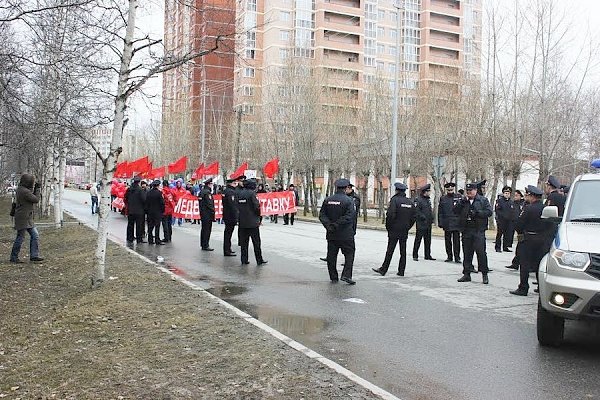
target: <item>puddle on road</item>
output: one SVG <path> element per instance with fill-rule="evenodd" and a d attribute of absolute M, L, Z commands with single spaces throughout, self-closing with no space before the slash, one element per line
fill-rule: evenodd
<path fill-rule="evenodd" d="M 220 298 L 225 300 L 231 297 L 239 295 L 244 293 L 248 290 L 246 287 L 233 285 L 226 285 L 222 286 L 217 286 L 207 289 L 208 292 Z"/>

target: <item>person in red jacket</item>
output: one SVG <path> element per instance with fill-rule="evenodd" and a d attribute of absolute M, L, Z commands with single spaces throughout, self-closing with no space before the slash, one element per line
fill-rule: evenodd
<path fill-rule="evenodd" d="M 180 198 L 189 193 L 186 189 L 182 184 L 182 180 L 178 179 L 176 182 L 176 186 L 173 190 L 174 200 L 176 204 Z M 183 218 L 178 218 L 177 220 L 178 226 L 182 226 L 183 222 Z"/>
<path fill-rule="evenodd" d="M 172 236 L 172 218 L 175 206 L 175 197 L 169 185 L 168 180 L 163 180 L 162 194 L 165 206 L 165 210 L 163 214 L 162 221 L 163 233 L 164 237 L 163 242 L 171 242 Z"/>

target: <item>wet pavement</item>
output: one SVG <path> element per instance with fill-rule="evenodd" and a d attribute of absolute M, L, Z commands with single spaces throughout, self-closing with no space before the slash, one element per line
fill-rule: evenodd
<path fill-rule="evenodd" d="M 460 284 L 456 282 L 462 268 L 456 264 L 441 262 L 445 257 L 443 240 L 433 238 L 433 255 L 438 261 L 408 261 L 406 277 L 397 277 L 392 267 L 385 278 L 375 274 L 369 269 L 380 266 L 386 247 L 385 231 L 358 230 L 354 277 L 359 284 L 352 286 L 329 282 L 325 263 L 319 260 L 325 253 L 324 229 L 317 224 L 296 222 L 293 227 L 269 223 L 266 218 L 261 231 L 263 255 L 270 263 L 257 267 L 251 251 L 250 265 L 242 266 L 238 257 L 223 257 L 222 246 L 223 225 L 213 224 L 211 243 L 214 253 L 199 250 L 199 225 L 174 226 L 173 242 L 164 246 L 134 245 L 135 250 L 151 259 L 162 256 L 168 268 L 276 329 L 403 399 L 493 399 L 600 398 L 600 327 L 567 322 L 565 345 L 556 350 L 538 347 L 535 330 L 537 294 L 518 298 L 507 293 L 518 285 L 518 273 L 504 268 L 511 260 L 513 253 L 489 253 L 490 267 L 494 269 L 490 276 L 490 285 L 481 285 L 481 276 L 474 276 L 474 283 Z M 88 193 L 67 190 L 65 208 L 84 222 L 95 225 L 96 217 L 90 214 Z M 125 243 L 126 219 L 118 214 L 111 212 L 111 236 L 118 242 Z M 412 250 L 412 236 L 407 247 Z M 397 262 L 397 252 L 391 265 Z"/>

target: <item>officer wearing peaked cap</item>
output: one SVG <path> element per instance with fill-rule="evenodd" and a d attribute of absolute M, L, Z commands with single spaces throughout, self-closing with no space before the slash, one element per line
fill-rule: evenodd
<path fill-rule="evenodd" d="M 415 199 L 416 221 L 416 234 L 413 249 L 413 259 L 418 262 L 418 253 L 422 238 L 424 241 L 424 250 L 425 260 L 435 260 L 431 255 L 431 243 L 432 225 L 434 220 L 432 207 L 430 198 L 431 184 L 426 184 L 419 189 L 420 195 Z"/>
<path fill-rule="evenodd" d="M 546 187 L 547 196 L 544 206 L 557 206 L 559 216 L 563 216 L 566 200 L 566 196 L 562 193 L 560 191 L 561 184 L 557 178 L 551 175 L 547 178 Z"/>
<path fill-rule="evenodd" d="M 238 216 L 236 188 L 239 182 L 237 177 L 226 180 L 226 186 L 222 195 L 223 221 L 225 226 L 224 230 L 223 251 L 225 256 L 233 256 L 237 255 L 231 250 L 231 241 L 232 235 L 238 220 Z"/>
<path fill-rule="evenodd" d="M 497 232 L 495 240 L 495 248 L 496 252 L 511 252 L 510 248 L 512 247 L 514 236 L 514 213 L 515 204 L 511 198 L 512 194 L 512 189 L 509 185 L 502 188 L 502 195 L 496 199 L 495 209 L 495 213 L 497 228 Z"/>
<path fill-rule="evenodd" d="M 212 189 L 213 179 L 209 178 L 203 182 L 205 184 L 199 194 L 201 226 L 201 249 L 205 251 L 213 251 L 214 249 L 210 248 L 209 244 L 212 226 L 215 216 L 214 197 L 213 199 Z"/>
<path fill-rule="evenodd" d="M 385 258 L 380 268 L 373 268 L 373 271 L 378 273 L 383 276 L 387 273 L 397 243 L 399 243 L 400 254 L 400 258 L 397 275 L 404 276 L 406 265 L 406 244 L 409 230 L 415 222 L 415 211 L 414 202 L 406 197 L 407 186 L 402 183 L 394 183 L 395 194 L 390 200 L 386 215 L 386 229 L 388 233 L 388 243 Z"/>
<path fill-rule="evenodd" d="M 257 265 L 263 265 L 268 262 L 263 259 L 261 247 L 260 229 L 261 217 L 260 203 L 257 197 L 256 191 L 257 183 L 255 179 L 249 179 L 244 181 L 244 187 L 240 189 L 237 195 L 237 206 L 239 215 L 238 220 L 238 234 L 240 242 L 241 252 L 241 261 L 242 265 L 249 264 L 249 241 L 252 240 L 253 249 Z"/>
<path fill-rule="evenodd" d="M 446 262 L 454 262 L 459 263 L 461 262 L 460 253 L 460 227 L 458 215 L 456 215 L 453 211 L 454 206 L 461 200 L 461 196 L 455 192 L 456 183 L 449 182 L 444 185 L 447 194 L 440 198 L 438 210 L 438 226 L 444 230 L 445 246 L 447 257 Z"/>
<path fill-rule="evenodd" d="M 321 222 L 326 229 L 326 237 L 328 246 L 327 253 L 327 265 L 331 282 L 337 282 L 339 278 L 336 266 L 338 253 L 340 248 L 345 258 L 344 267 L 341 276 L 341 280 L 349 284 L 356 284 L 352 279 L 352 274 L 355 252 L 354 232 L 353 225 L 356 212 L 354 202 L 347 194 L 350 189 L 350 182 L 346 179 L 341 179 L 335 180 L 336 192 L 334 195 L 328 197 L 324 200 L 320 211 L 319 218 Z"/>
<path fill-rule="evenodd" d="M 162 245 L 163 243 L 160 239 L 160 229 L 162 217 L 165 210 L 165 205 L 162 193 L 159 188 L 161 182 L 158 180 L 154 180 L 150 185 L 152 189 L 147 192 L 145 205 L 147 217 L 148 229 L 148 243 L 158 245 Z"/>

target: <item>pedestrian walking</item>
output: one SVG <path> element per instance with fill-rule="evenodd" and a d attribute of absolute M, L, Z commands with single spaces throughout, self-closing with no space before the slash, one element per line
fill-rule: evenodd
<path fill-rule="evenodd" d="M 173 194 L 169 184 L 168 180 L 163 180 L 162 185 L 162 194 L 164 205 L 164 210 L 163 215 L 161 220 L 163 229 L 163 242 L 167 243 L 172 241 L 172 217 L 176 206 Z"/>
<path fill-rule="evenodd" d="M 527 204 L 521 191 L 519 190 L 515 190 L 514 199 L 514 214 L 513 218 L 516 223 L 518 218 Z M 518 240 L 515 251 L 515 255 L 512 260 L 510 265 L 506 266 L 505 268 L 516 270 L 519 270 L 520 262 L 521 246 Z"/>
<path fill-rule="evenodd" d="M 29 259 L 33 262 L 39 262 L 44 260 L 39 254 L 39 234 L 34 223 L 34 205 L 40 202 L 41 197 L 40 192 L 41 188 L 39 183 L 35 182 L 35 177 L 30 174 L 26 173 L 21 176 L 19 185 L 16 190 L 15 200 L 14 227 L 16 231 L 16 237 L 12 247 L 10 258 L 10 263 L 24 263 L 19 257 L 19 255 L 26 232 L 29 234 L 30 240 Z"/>
<path fill-rule="evenodd" d="M 236 188 L 238 185 L 239 180 L 245 179 L 245 175 L 239 177 L 234 177 L 226 181 L 226 186 L 222 195 L 223 215 L 223 219 L 225 226 L 224 233 L 223 250 L 224 256 L 236 256 L 236 253 L 231 250 L 231 239 L 238 221 L 237 196 Z"/>
<path fill-rule="evenodd" d="M 237 198 L 238 218 L 238 229 L 240 238 L 241 254 L 241 264 L 245 265 L 249 264 L 249 241 L 251 238 L 257 265 L 265 265 L 268 261 L 264 260 L 262 255 L 260 233 L 259 229 L 260 225 L 260 204 L 255 192 L 257 184 L 255 179 L 244 180 L 243 187 L 238 194 Z"/>
<path fill-rule="evenodd" d="M 165 204 L 162 193 L 159 188 L 161 183 L 160 180 L 155 180 L 150 185 L 151 189 L 147 193 L 145 202 L 148 225 L 148 243 L 151 244 L 161 245 L 165 244 L 160 240 L 160 228 L 165 208 Z"/>
<path fill-rule="evenodd" d="M 496 252 L 510 252 L 513 243 L 514 235 L 514 203 L 512 199 L 512 188 L 509 186 L 504 186 L 502 190 L 502 195 L 497 198 L 495 206 L 495 214 L 497 231 L 495 241 L 495 248 Z"/>
<path fill-rule="evenodd" d="M 145 209 L 146 193 L 140 186 L 141 177 L 135 176 L 131 185 L 126 191 L 124 197 L 124 203 L 128 213 L 127 215 L 128 221 L 127 225 L 126 238 L 127 242 L 132 244 L 135 239 L 139 243 L 145 243 L 143 238 L 144 234 L 144 225 Z M 134 227 L 135 229 L 135 237 L 134 234 Z"/>
<path fill-rule="evenodd" d="M 461 201 L 461 196 L 454 191 L 456 186 L 454 182 L 449 182 L 444 185 L 447 194 L 440 198 L 438 209 L 438 226 L 444 230 L 445 248 L 447 255 L 445 262 L 454 262 L 459 263 L 461 262 L 460 253 L 460 225 L 458 215 L 454 213 L 453 208 Z"/>
<path fill-rule="evenodd" d="M 348 195 L 351 190 L 349 180 L 341 178 L 335 181 L 336 191 L 334 195 L 328 197 L 323 201 L 319 216 L 321 222 L 327 231 L 326 236 L 328 246 L 327 251 L 327 263 L 330 280 L 335 283 L 340 279 L 345 282 L 352 285 L 356 283 L 352 278 L 352 274 L 355 252 L 355 243 L 354 238 L 355 234 L 353 226 L 356 211 L 354 202 Z M 338 278 L 338 272 L 336 267 L 338 251 L 341 250 L 345 258 L 344 267 L 342 271 L 341 278 Z"/>
<path fill-rule="evenodd" d="M 472 265 L 474 253 L 477 254 L 478 266 L 478 271 L 482 273 L 483 283 L 488 285 L 488 263 L 485 245 L 485 231 L 487 228 L 487 220 L 492 214 L 492 208 L 487 198 L 478 193 L 478 183 L 470 183 L 466 185 L 466 196 L 455 207 L 453 211 L 459 215 L 459 221 L 461 225 L 463 250 L 463 275 L 457 282 L 471 282 L 470 274 L 472 269 Z"/>
<path fill-rule="evenodd" d="M 386 214 L 386 228 L 388 235 L 388 241 L 386 253 L 382 266 L 379 268 L 373 268 L 373 271 L 378 273 L 383 276 L 387 273 L 397 243 L 399 244 L 400 254 L 400 258 L 397 275 L 404 276 L 406 265 L 406 245 L 408 237 L 408 232 L 414 224 L 416 220 L 416 214 L 414 202 L 406 197 L 406 191 L 408 188 L 404 183 L 394 183 L 395 194 L 391 199 Z"/>
<path fill-rule="evenodd" d="M 293 192 L 294 194 L 294 206 L 298 208 L 299 199 L 299 195 L 296 189 L 295 188 L 294 184 L 290 184 L 288 187 L 288 191 Z M 292 225 L 294 224 L 295 214 L 297 213 L 286 213 L 283 218 L 284 221 L 284 225 L 288 225 L 288 224 Z"/>
<path fill-rule="evenodd" d="M 431 188 L 431 184 L 426 184 L 419 189 L 420 195 L 415 199 L 416 219 L 416 234 L 413 249 L 413 260 L 418 262 L 418 253 L 422 239 L 424 242 L 424 260 L 435 260 L 431 255 L 431 243 L 432 225 L 434 220 L 432 207 L 430 198 Z"/>
<path fill-rule="evenodd" d="M 526 189 L 526 200 L 528 204 L 516 221 L 515 228 L 519 236 L 519 243 L 521 247 L 520 254 L 520 282 L 517 289 L 509 292 L 511 294 L 521 296 L 527 296 L 529 288 L 528 280 L 530 272 L 535 272 L 537 277 L 540 261 L 549 250 L 550 246 L 548 239 L 549 235 L 554 232 L 554 226 L 551 222 L 541 218 L 542 213 L 544 206 L 541 201 L 543 193 L 540 189 L 530 184 Z"/>
<path fill-rule="evenodd" d="M 98 212 L 98 186 L 95 182 L 93 183 L 92 183 L 89 190 L 91 199 L 91 208 L 92 214 L 94 214 Z"/>
<path fill-rule="evenodd" d="M 209 178 L 203 182 L 204 185 L 199 195 L 200 208 L 201 230 L 200 240 L 201 244 L 201 249 L 205 251 L 213 251 L 214 249 L 210 247 L 209 242 L 212 229 L 212 224 L 215 218 L 215 214 L 214 199 L 212 191 L 213 179 Z"/>

